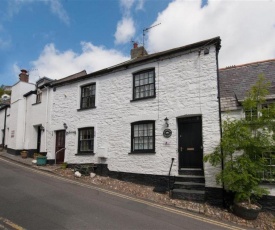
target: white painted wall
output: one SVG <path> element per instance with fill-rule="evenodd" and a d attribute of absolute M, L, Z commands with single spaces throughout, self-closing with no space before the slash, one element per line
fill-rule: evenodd
<path fill-rule="evenodd" d="M 30 83 L 20 81 L 13 86 L 12 87 L 11 104 L 9 122 L 9 135 L 7 145 L 8 143 L 8 148 L 14 149 L 15 150 L 19 150 L 24 148 L 24 144 L 25 122 L 26 107 L 25 100 L 23 96 L 23 95 L 28 92 L 35 89 L 35 85 Z"/>
<path fill-rule="evenodd" d="M 108 154 L 107 162 L 109 170 L 126 172 L 161 175 L 168 175 L 171 158 L 176 158 L 172 170 L 173 175 L 178 175 L 178 141 L 177 118 L 192 115 L 202 115 L 203 129 L 203 138 L 204 154 L 210 153 L 218 143 L 220 139 L 219 116 L 217 95 L 216 50 L 212 45 L 209 55 L 200 55 L 196 52 L 181 55 L 111 73 L 103 76 L 59 87 L 53 93 L 52 124 L 52 130 L 62 130 L 64 121 L 68 126 L 68 131 L 74 131 L 78 132 L 78 128 L 94 126 L 95 130 L 95 156 L 76 156 L 78 144 L 78 134 L 71 133 L 66 135 L 66 144 L 65 161 L 72 163 L 99 163 L 98 154 L 104 152 Z M 131 122 L 149 120 L 155 120 L 156 154 L 129 154 L 131 147 Z M 156 98 L 132 102 L 132 73 L 147 68 L 155 68 L 156 76 Z M 78 111 L 80 102 L 80 86 L 91 83 L 96 83 L 96 109 Z M 206 187 L 217 187 L 214 175 L 219 169 L 205 164 Z M 173 133 L 169 139 L 164 138 L 162 134 L 165 128 L 164 121 L 165 116 L 169 118 L 169 127 Z M 49 152 L 54 153 L 55 143 L 55 134 L 48 139 Z"/>
<path fill-rule="evenodd" d="M 0 144 L 2 144 L 3 138 L 3 134 L 5 119 L 5 111 L 6 109 L 1 109 L 0 112 Z M 7 145 L 7 141 L 8 137 L 7 132 L 9 121 L 9 116 L 8 116 L 10 112 L 10 110 L 9 112 L 10 108 L 7 108 L 6 118 L 6 128 L 5 141 L 5 145 Z"/>
<path fill-rule="evenodd" d="M 46 139 L 48 135 L 52 135 L 51 130 L 50 132 L 49 120 L 50 116 L 46 115 L 50 113 L 50 111 L 52 103 L 52 89 L 46 87 L 41 90 L 42 94 L 41 103 L 36 103 L 36 95 L 34 94 L 31 95 L 26 98 L 25 99 L 27 107 L 26 112 L 26 128 L 24 144 L 24 148 L 29 149 L 37 149 L 38 126 L 42 126 L 46 129 L 45 130 L 41 132 L 41 139 L 40 152 L 47 152 Z"/>

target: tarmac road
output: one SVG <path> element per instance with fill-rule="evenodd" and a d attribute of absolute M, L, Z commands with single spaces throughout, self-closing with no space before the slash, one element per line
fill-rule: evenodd
<path fill-rule="evenodd" d="M 86 229 L 118 229 L 122 230 L 126 229 L 163 229 L 167 230 L 172 229 L 196 229 L 200 230 L 229 229 L 242 229 L 242 228 L 214 220 L 198 215 L 181 210 L 159 205 L 146 201 L 119 194 L 114 192 L 83 184 L 59 177 L 49 173 L 43 172 L 15 163 L 0 158 L 0 229 L 22 229 L 39 230 L 45 229 L 52 230 L 56 229 L 60 230 L 65 229 L 79 230 Z"/>

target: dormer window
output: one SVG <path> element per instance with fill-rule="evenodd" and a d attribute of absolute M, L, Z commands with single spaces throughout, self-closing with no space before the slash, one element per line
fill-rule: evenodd
<path fill-rule="evenodd" d="M 36 103 L 41 103 L 42 99 L 42 91 L 39 89 L 37 90 Z"/>

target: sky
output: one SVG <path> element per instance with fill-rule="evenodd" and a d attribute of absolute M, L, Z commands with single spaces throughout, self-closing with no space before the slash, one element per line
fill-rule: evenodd
<path fill-rule="evenodd" d="M 106 0 L 0 0 L 0 85 L 12 85 L 16 83 L 21 69 L 29 70 L 30 81 L 34 83 L 40 78 L 45 76 L 54 79 L 59 79 L 84 70 L 89 73 L 129 60 L 133 41 L 143 44 L 143 29 L 156 25 L 145 33 L 144 42 L 145 47 L 149 54 L 190 44 L 214 37 L 220 36 L 222 47 L 219 54 L 219 68 L 275 58 L 275 0 L 241 0 L 230 0 L 226 1 L 218 0 Z"/>

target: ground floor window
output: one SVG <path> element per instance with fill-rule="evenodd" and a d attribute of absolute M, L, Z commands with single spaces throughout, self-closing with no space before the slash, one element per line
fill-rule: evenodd
<path fill-rule="evenodd" d="M 90 127 L 86 128 L 83 128 L 79 129 L 78 146 L 78 152 L 79 154 L 84 153 L 93 153 L 94 151 L 94 127 Z"/>
<path fill-rule="evenodd" d="M 132 152 L 141 153 L 151 153 L 155 152 L 155 121 L 140 121 L 138 122 L 132 123 L 131 128 L 131 141 L 132 139 L 131 150 Z"/>
<path fill-rule="evenodd" d="M 265 159 L 266 163 L 264 171 L 262 173 L 262 180 L 264 181 L 275 182 L 275 152 L 264 152 L 262 157 Z"/>

